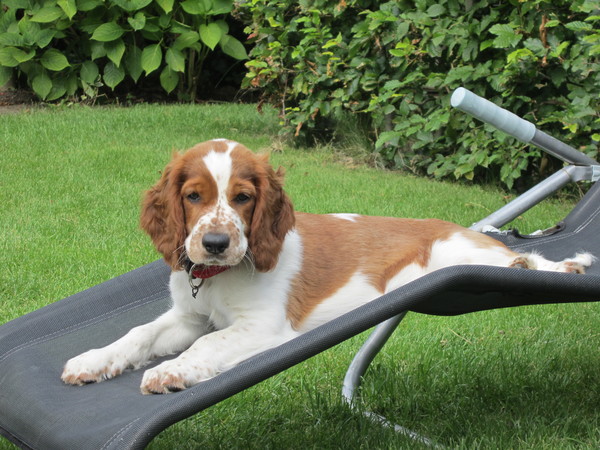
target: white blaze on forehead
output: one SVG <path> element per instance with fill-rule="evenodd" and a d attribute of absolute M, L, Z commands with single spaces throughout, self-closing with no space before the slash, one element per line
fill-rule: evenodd
<path fill-rule="evenodd" d="M 204 163 L 215 181 L 218 190 L 219 200 L 221 200 L 225 194 L 231 177 L 232 167 L 231 151 L 233 147 L 230 142 L 227 152 L 218 152 L 212 151 L 203 158 Z"/>

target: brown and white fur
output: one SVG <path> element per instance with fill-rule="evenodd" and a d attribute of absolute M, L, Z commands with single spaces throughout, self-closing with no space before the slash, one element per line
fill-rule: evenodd
<path fill-rule="evenodd" d="M 112 344 L 76 356 L 66 363 L 62 377 L 64 382 L 78 385 L 110 379 L 128 369 L 142 367 L 156 357 L 181 352 L 180 356 L 145 371 L 141 385 L 142 393 L 168 393 L 181 390 L 208 379 L 265 350 L 274 347 L 434 270 L 457 264 L 478 264 L 580 273 L 592 263 L 592 256 L 584 253 L 560 262 L 552 262 L 536 254 L 517 254 L 490 237 L 441 220 L 414 220 L 343 214 L 317 215 L 294 212 L 291 201 L 282 189 L 283 173 L 270 167 L 267 157 L 255 155 L 242 145 L 229 140 L 214 140 L 197 145 L 182 155 L 175 155 L 154 187 L 146 192 L 140 223 L 172 269 L 170 280 L 172 308 L 152 322 L 135 328 Z M 209 270 L 229 268 L 206 279 L 197 296 L 193 298 L 185 263 Z"/>

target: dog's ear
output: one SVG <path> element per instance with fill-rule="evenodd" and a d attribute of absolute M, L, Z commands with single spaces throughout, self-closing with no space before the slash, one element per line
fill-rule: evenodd
<path fill-rule="evenodd" d="M 186 236 L 184 212 L 180 192 L 182 182 L 181 178 L 180 155 L 174 154 L 172 160 L 166 167 L 157 183 L 145 193 L 143 201 L 140 222 L 141 228 L 149 234 L 156 248 L 163 256 L 166 262 L 175 270 L 180 269 L 180 258 L 184 248 L 184 243 Z"/>
<path fill-rule="evenodd" d="M 249 233 L 249 246 L 252 253 L 255 266 L 258 271 L 265 272 L 274 268 L 278 260 L 285 236 L 293 227 L 295 223 L 295 217 L 292 203 L 283 189 L 284 170 L 280 168 L 275 172 L 268 161 L 268 156 L 260 156 L 259 161 L 258 175 L 255 181 L 257 191 L 256 202 Z"/>

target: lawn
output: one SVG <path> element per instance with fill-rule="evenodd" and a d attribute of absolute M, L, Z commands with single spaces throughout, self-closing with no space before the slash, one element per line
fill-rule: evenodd
<path fill-rule="evenodd" d="M 438 217 L 468 226 L 506 203 L 508 195 L 492 188 L 438 182 L 371 168 L 353 162 L 332 148 L 294 148 L 281 144 L 277 137 L 278 120 L 274 111 L 258 114 L 252 105 L 156 106 L 142 105 L 130 108 L 63 108 L 38 110 L 0 117 L 0 300 L 0 324 L 159 258 L 150 242 L 137 226 L 141 193 L 154 183 L 174 150 L 182 150 L 202 140 L 220 137 L 235 139 L 258 151 L 270 151 L 273 163 L 287 168 L 287 189 L 297 209 L 314 213 L 347 212 L 408 217 Z M 447 318 L 410 314 L 368 372 L 362 392 L 366 406 L 451 448 L 600 448 L 600 331 L 600 304 L 573 304 L 499 310 Z M 415 448 L 414 443 L 351 413 L 339 398 L 344 371 L 366 335 L 350 340 L 166 430 L 151 443 L 152 449 L 189 448 Z M 572 205 L 566 198 L 556 198 L 536 208 L 513 223 L 523 232 L 548 227 L 564 216 Z M 11 448 L 7 441 L 0 440 L 0 448 Z"/>

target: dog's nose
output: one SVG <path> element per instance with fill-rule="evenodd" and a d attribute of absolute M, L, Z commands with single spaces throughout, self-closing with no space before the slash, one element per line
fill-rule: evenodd
<path fill-rule="evenodd" d="M 203 236 L 202 240 L 202 244 L 206 250 L 210 253 L 215 255 L 223 253 L 228 247 L 230 243 L 230 239 L 228 235 L 220 233 L 208 233 Z"/>

